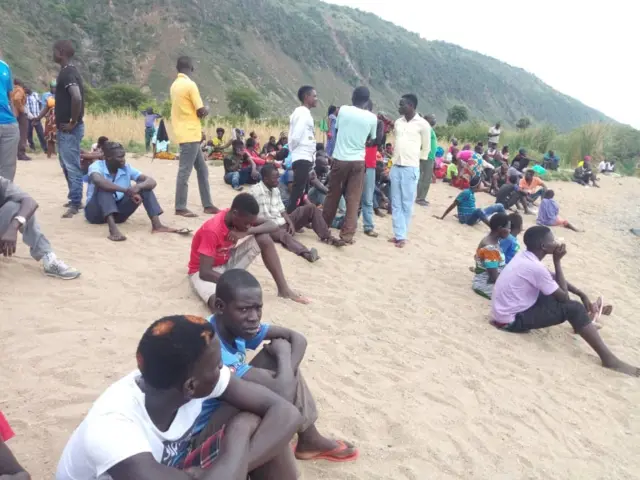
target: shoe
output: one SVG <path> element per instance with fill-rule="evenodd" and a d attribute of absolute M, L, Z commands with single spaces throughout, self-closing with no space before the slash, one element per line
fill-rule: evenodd
<path fill-rule="evenodd" d="M 54 253 L 48 253 L 43 259 L 43 263 L 45 274 L 48 276 L 54 277 L 65 280 L 70 280 L 75 279 L 80 276 L 81 273 L 75 269 L 66 265 L 63 261 L 57 258 Z"/>
<path fill-rule="evenodd" d="M 416 203 L 417 204 L 421 206 L 425 207 L 429 206 L 429 202 L 425 200 L 417 200 Z"/>
<path fill-rule="evenodd" d="M 25 155 L 23 155 L 18 157 L 18 160 L 23 161 L 30 161 L 32 160 L 29 156 Z"/>

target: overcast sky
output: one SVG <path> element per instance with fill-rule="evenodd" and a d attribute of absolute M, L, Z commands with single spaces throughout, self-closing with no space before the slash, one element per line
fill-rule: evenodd
<path fill-rule="evenodd" d="M 493 57 L 531 72 L 556 89 L 571 96 L 619 121 L 640 128 L 640 69 L 638 62 L 640 2 L 636 0 L 614 0 L 586 2 L 578 0 L 540 0 L 524 2 L 520 0 L 449 0 L 445 1 L 405 0 L 325 0 L 331 3 L 349 6 L 370 12 L 414 32 L 429 40 L 443 40 Z"/>

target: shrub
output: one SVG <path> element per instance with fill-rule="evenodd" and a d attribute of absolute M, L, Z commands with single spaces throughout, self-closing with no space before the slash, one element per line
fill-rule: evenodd
<path fill-rule="evenodd" d="M 240 87 L 227 91 L 226 95 L 229 111 L 234 114 L 239 115 L 245 115 L 252 119 L 256 119 L 260 117 L 263 111 L 263 107 L 261 102 L 260 95 L 254 90 L 243 87 Z"/>
<path fill-rule="evenodd" d="M 455 105 L 449 109 L 447 113 L 447 117 L 446 122 L 448 125 L 457 126 L 465 122 L 469 119 L 469 113 L 467 107 L 460 105 Z"/>

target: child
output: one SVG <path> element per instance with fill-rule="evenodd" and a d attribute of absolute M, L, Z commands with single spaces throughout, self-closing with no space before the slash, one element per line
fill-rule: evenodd
<path fill-rule="evenodd" d="M 505 256 L 505 263 L 508 264 L 519 251 L 520 247 L 517 238 L 522 229 L 523 220 L 521 215 L 517 213 L 512 213 L 508 215 L 511 227 L 510 235 L 506 238 L 500 240 L 500 247 Z"/>
<path fill-rule="evenodd" d="M 579 233 L 579 230 L 572 225 L 566 220 L 565 220 L 558 216 L 559 210 L 559 205 L 554 199 L 554 190 L 547 190 L 544 195 L 544 197 L 540 205 L 537 220 L 537 224 L 547 226 L 561 226 Z"/>

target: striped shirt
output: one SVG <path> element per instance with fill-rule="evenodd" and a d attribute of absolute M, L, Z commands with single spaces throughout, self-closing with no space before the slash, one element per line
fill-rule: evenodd
<path fill-rule="evenodd" d="M 29 119 L 35 118 L 39 115 L 40 111 L 40 101 L 39 96 L 36 92 L 32 92 L 27 98 L 26 112 Z"/>

